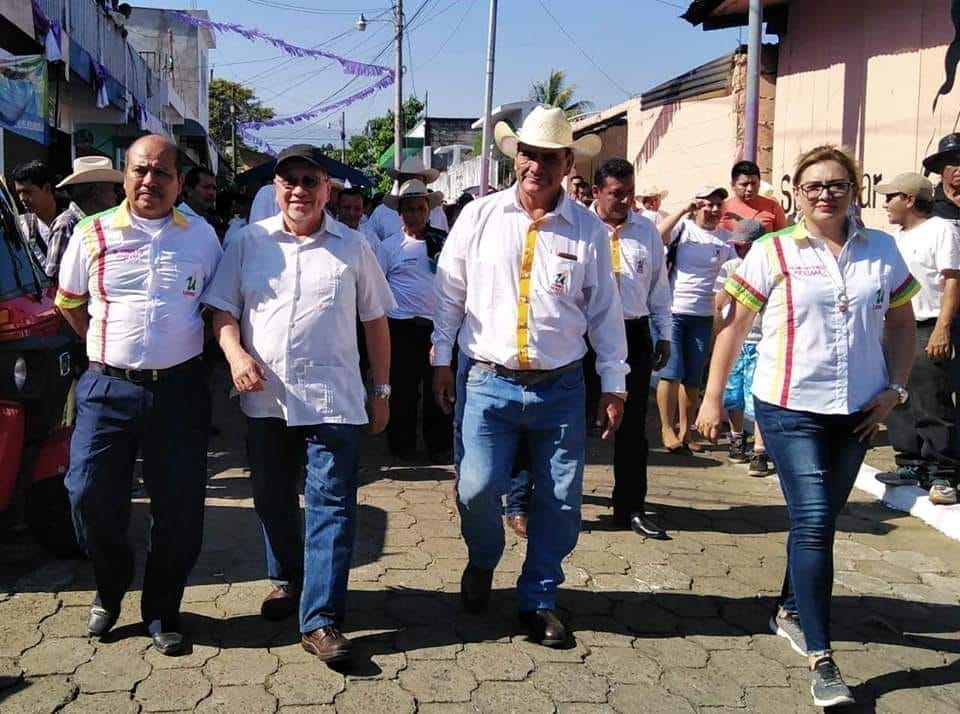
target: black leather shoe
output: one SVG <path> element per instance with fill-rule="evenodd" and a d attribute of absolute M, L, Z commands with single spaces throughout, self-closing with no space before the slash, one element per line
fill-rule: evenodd
<path fill-rule="evenodd" d="M 117 621 L 117 616 L 99 605 L 91 605 L 87 627 L 88 632 L 91 636 L 100 637 L 106 635 Z"/>
<path fill-rule="evenodd" d="M 648 538 L 660 540 L 671 540 L 667 532 L 639 511 L 630 516 L 630 526 L 633 531 L 639 535 Z"/>
<path fill-rule="evenodd" d="M 557 616 L 555 611 L 551 609 L 539 609 L 532 611 L 523 611 L 519 613 L 519 620 L 528 628 L 530 639 L 547 647 L 561 647 L 567 643 L 568 637 L 566 628 Z"/>
<path fill-rule="evenodd" d="M 148 629 L 153 645 L 161 654 L 169 656 L 178 654 L 184 650 L 186 645 L 184 636 L 180 631 L 179 623 L 171 621 L 155 621 L 148 624 Z"/>
<path fill-rule="evenodd" d="M 490 596 L 493 575 L 494 571 L 481 569 L 468 563 L 461 578 L 461 598 L 464 608 L 470 612 L 477 613 L 486 609 Z"/>

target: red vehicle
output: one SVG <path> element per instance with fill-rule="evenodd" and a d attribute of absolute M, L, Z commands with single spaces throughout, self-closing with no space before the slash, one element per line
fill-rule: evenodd
<path fill-rule="evenodd" d="M 78 551 L 64 481 L 69 459 L 69 444 L 73 420 L 73 385 L 86 360 L 84 346 L 54 307 L 55 289 L 35 261 L 19 228 L 13 199 L 0 181 L 0 538 L 26 523 L 39 542 L 56 555 L 75 555 Z"/>

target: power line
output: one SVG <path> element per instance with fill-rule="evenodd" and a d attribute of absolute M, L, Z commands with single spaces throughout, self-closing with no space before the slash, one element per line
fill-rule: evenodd
<path fill-rule="evenodd" d="M 447 37 L 439 47 L 423 64 L 427 65 L 441 53 L 458 31 L 475 4 L 476 0 L 471 0 L 466 10 Z"/>
<path fill-rule="evenodd" d="M 537 0 L 539 4 L 561 31 L 596 70 L 602 74 L 612 85 L 629 97 L 633 95 L 622 87 L 594 61 L 590 55 L 586 53 L 583 49 L 557 19 L 544 3 L 543 0 Z"/>
<path fill-rule="evenodd" d="M 326 10 L 315 8 L 307 8 L 300 6 L 281 2 L 266 0 L 246 0 L 252 4 L 270 8 L 290 11 L 294 11 L 305 14 L 322 15 L 352 15 L 356 16 L 362 12 L 370 12 L 383 9 L 382 7 L 368 8 L 361 8 L 354 10 Z"/>

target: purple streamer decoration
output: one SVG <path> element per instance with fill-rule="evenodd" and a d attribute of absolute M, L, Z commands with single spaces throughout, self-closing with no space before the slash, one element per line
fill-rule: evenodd
<path fill-rule="evenodd" d="M 394 70 L 386 66 L 360 62 L 348 59 L 327 51 L 293 45 L 275 36 L 234 23 L 217 22 L 209 19 L 192 15 L 181 11 L 169 10 L 165 12 L 189 25 L 223 33 L 228 32 L 238 34 L 251 41 L 261 40 L 267 42 L 291 57 L 318 57 L 333 60 L 340 64 L 345 73 L 360 76 L 390 76 L 392 81 Z"/>

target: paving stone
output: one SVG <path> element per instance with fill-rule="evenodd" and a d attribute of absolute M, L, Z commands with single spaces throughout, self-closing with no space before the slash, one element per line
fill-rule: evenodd
<path fill-rule="evenodd" d="M 799 691 L 796 687 L 752 687 L 746 691 L 746 709 L 750 712 L 775 712 L 779 714 L 809 714 L 813 708 L 808 684 L 804 681 L 803 689 Z"/>
<path fill-rule="evenodd" d="M 864 575 L 875 577 L 889 583 L 916 583 L 920 581 L 921 575 L 909 569 L 898 566 L 883 560 L 867 560 L 863 561 L 854 561 L 852 570 Z M 926 574 L 928 576 L 941 577 L 931 574 Z M 846 568 L 834 568 L 840 570 Z"/>
<path fill-rule="evenodd" d="M 589 616 L 585 617 L 573 617 L 567 624 L 568 630 L 577 640 L 589 648 L 596 647 L 630 647 L 636 635 L 630 629 L 626 623 L 611 616 Z"/>
<path fill-rule="evenodd" d="M 545 663 L 538 666 L 530 679 L 535 686 L 546 693 L 556 702 L 606 702 L 609 685 L 607 679 L 578 664 L 558 663 Z M 628 654 L 633 654 L 633 650 L 627 650 Z M 629 668 L 623 668 L 623 672 Z"/>
<path fill-rule="evenodd" d="M 379 681 L 375 682 L 357 682 L 337 696 L 335 702 L 337 714 L 367 714 L 380 711 L 412 714 L 416 709 L 416 704 L 412 695 L 395 682 Z"/>
<path fill-rule="evenodd" d="M 93 601 L 96 594 L 96 590 L 67 590 L 57 593 L 57 598 L 60 600 L 63 607 L 76 606 L 84 606 L 89 607 Z"/>
<path fill-rule="evenodd" d="M 471 701 L 480 714 L 553 714 L 556 708 L 551 698 L 546 694 L 535 687 L 530 681 L 525 682 L 482 682 L 473 693 Z"/>
<path fill-rule="evenodd" d="M 222 687 L 214 686 L 210 695 L 199 704 L 195 711 L 202 714 L 233 714 L 240 711 L 246 714 L 273 714 L 277 709 L 277 700 L 261 686 L 228 686 Z"/>
<path fill-rule="evenodd" d="M 6 623 L 0 626 L 0 657 L 18 657 L 23 652 L 40 642 L 43 636 L 36 626 L 31 624 L 22 624 Z"/>
<path fill-rule="evenodd" d="M 744 687 L 764 687 L 787 686 L 788 682 L 787 672 L 782 665 L 768 659 L 761 654 L 751 651 L 714 652 L 711 656 L 709 668 L 716 670 L 737 682 Z"/>
<path fill-rule="evenodd" d="M 10 597 L 0 602 L 0 622 L 21 624 L 38 623 L 56 612 L 60 606 L 60 601 L 51 593 L 15 593 Z"/>
<path fill-rule="evenodd" d="M 154 670 L 163 669 L 195 668 L 202 667 L 212 658 L 218 655 L 220 649 L 210 645 L 192 643 L 189 652 L 173 657 L 162 654 L 151 646 L 144 654 L 144 659 Z"/>
<path fill-rule="evenodd" d="M 67 677 L 59 676 L 50 676 L 34 679 L 24 679 L 16 686 L 10 689 L 4 690 L 0 702 L 4 714 L 46 714 L 57 711 L 75 697 L 77 692 L 77 685 Z"/>
<path fill-rule="evenodd" d="M 608 701 L 615 711 L 624 714 L 635 714 L 641 711 L 645 714 L 695 714 L 694 708 L 683 698 L 670 693 L 664 689 L 656 686 L 644 684 L 615 684 L 611 690 Z"/>
<path fill-rule="evenodd" d="M 416 548 L 398 548 L 382 555 L 379 561 L 381 567 L 388 571 L 392 569 L 405 570 L 423 570 L 434 560 L 432 555 Z"/>
<path fill-rule="evenodd" d="M 534 669 L 534 663 L 530 658 L 511 645 L 507 644 L 467 643 L 457 657 L 458 664 L 470 670 L 479 681 L 521 681 Z"/>
<path fill-rule="evenodd" d="M 628 562 L 614 554 L 601 551 L 583 551 L 575 550 L 570 557 L 572 563 L 584 569 L 592 575 L 605 574 L 624 574 L 630 566 Z"/>
<path fill-rule="evenodd" d="M 203 667 L 203 672 L 213 685 L 220 687 L 234 685 L 252 685 L 263 684 L 267 676 L 276 672 L 279 666 L 278 657 L 266 651 L 258 649 L 238 649 L 223 650 L 216 656 L 209 660 Z"/>
<path fill-rule="evenodd" d="M 613 615 L 616 620 L 624 625 L 632 632 L 645 635 L 675 632 L 680 621 L 674 615 L 655 604 L 645 603 L 639 606 L 634 603 L 625 602 L 617 605 L 614 610 Z"/>
<path fill-rule="evenodd" d="M 332 704 L 336 695 L 345 689 L 345 679 L 342 674 L 320 663 L 314 658 L 313 662 L 285 664 L 280 667 L 276 673 L 267 678 L 267 688 L 277 699 L 281 706 L 294 705 Z"/>
<path fill-rule="evenodd" d="M 41 623 L 40 629 L 46 637 L 88 637 L 87 622 L 89 615 L 90 605 L 82 606 L 63 607 L 54 614 L 48 617 Z"/>
<path fill-rule="evenodd" d="M 834 579 L 835 585 L 843 588 L 848 591 L 855 593 L 872 594 L 889 594 L 893 591 L 891 585 L 881 579 L 869 576 L 856 572 L 839 571 L 835 573 Z"/>
<path fill-rule="evenodd" d="M 89 694 L 80 694 L 61 710 L 65 714 L 137 714 L 140 710 L 140 705 L 133 699 L 131 694 L 124 692 L 115 692 L 113 693 Z"/>
<path fill-rule="evenodd" d="M 440 576 L 427 570 L 409 570 L 389 569 L 379 578 L 379 582 L 382 587 L 404 590 L 442 591 L 444 582 Z"/>
<path fill-rule="evenodd" d="M 431 625 L 407 627 L 398 632 L 396 641 L 398 649 L 405 652 L 408 660 L 454 660 L 463 647 L 459 637 L 453 629 L 444 625 L 432 626 Z"/>
<path fill-rule="evenodd" d="M 950 593 L 956 598 L 960 598 L 960 577 L 947 577 L 933 573 L 924 573 L 919 576 L 923 583 L 942 591 Z"/>
<path fill-rule="evenodd" d="M 876 714 L 902 714 L 906 712 L 916 712 L 924 714 L 957 714 L 956 706 L 936 698 L 935 693 L 931 696 L 920 690 L 902 689 L 884 693 L 876 702 Z"/>
<path fill-rule="evenodd" d="M 433 702 L 469 702 L 472 691 L 478 687 L 477 680 L 469 670 L 448 661 L 416 661 L 411 663 L 399 675 L 400 684 L 407 691 L 413 694 L 418 703 Z"/>
<path fill-rule="evenodd" d="M 512 645 L 532 659 L 537 664 L 547 662 L 564 662 L 581 663 L 590 651 L 576 635 L 576 633 L 572 633 L 574 638 L 573 646 L 562 648 L 545 647 L 531 640 L 525 635 L 517 635 L 512 640 Z"/>
<path fill-rule="evenodd" d="M 660 665 L 653 659 L 644 655 L 632 648 L 604 648 L 598 647 L 592 649 L 584 661 L 589 669 L 613 682 L 624 683 L 646 683 L 655 684 L 659 679 L 662 672 Z"/>
<path fill-rule="evenodd" d="M 644 563 L 631 567 L 630 573 L 646 591 L 653 592 L 661 590 L 689 590 L 693 579 L 687 574 L 668 565 L 662 565 L 654 563 Z"/>
<path fill-rule="evenodd" d="M 942 604 L 957 605 L 959 597 L 954 593 L 922 584 L 909 584 L 897 583 L 892 586 L 893 594 L 903 600 L 910 602 L 937 603 Z"/>
<path fill-rule="evenodd" d="M 883 560 L 918 573 L 950 573 L 950 568 L 938 557 L 921 552 L 897 550 L 882 553 Z"/>
<path fill-rule="evenodd" d="M 228 591 L 230 586 L 225 583 L 215 583 L 217 584 L 188 585 L 185 590 L 183 600 L 184 603 L 206 602 L 216 601 L 220 596 L 225 595 Z"/>
<path fill-rule="evenodd" d="M 94 693 L 124 691 L 132 691 L 137 683 L 146 679 L 151 672 L 151 667 L 141 656 L 130 653 L 127 649 L 115 648 L 101 648 L 92 659 L 79 667 L 76 671 L 74 678 L 83 693 Z"/>
<path fill-rule="evenodd" d="M 20 664 L 27 676 L 32 677 L 51 674 L 72 674 L 82 664 L 88 661 L 94 655 L 94 648 L 87 638 L 48 638 L 25 652 L 20 659 Z"/>
<path fill-rule="evenodd" d="M 835 541 L 834 552 L 835 559 L 848 559 L 856 561 L 875 560 L 880 560 L 885 556 L 882 552 L 869 546 L 847 538 L 837 537 Z"/>
<path fill-rule="evenodd" d="M 694 555 L 676 554 L 669 559 L 669 566 L 685 573 L 693 573 L 699 576 L 726 577 L 731 569 L 727 563 L 716 559 L 708 552 Z"/>
<path fill-rule="evenodd" d="M 665 670 L 661 683 L 675 695 L 682 696 L 692 703 L 701 706 L 727 706 L 738 707 L 743 706 L 745 694 L 744 690 L 726 674 L 709 667 L 700 669 L 678 668 Z"/>
<path fill-rule="evenodd" d="M 211 693 L 211 685 L 199 669 L 183 669 L 179 670 L 158 670 L 137 687 L 135 697 L 145 711 L 176 711 L 194 708 Z"/>
<path fill-rule="evenodd" d="M 691 618 L 681 621 L 681 631 L 691 641 L 710 651 L 719 650 L 744 650 L 750 648 L 750 638 L 734 626 L 722 620 L 709 618 L 708 619 Z"/>
<path fill-rule="evenodd" d="M 633 642 L 633 647 L 641 653 L 656 662 L 662 668 L 680 667 L 706 667 L 709 655 L 706 649 L 691 641 L 680 637 L 660 638 L 653 639 L 640 637 Z"/>
<path fill-rule="evenodd" d="M 407 667 L 407 659 L 405 653 L 394 648 L 389 642 L 393 638 L 363 638 L 355 638 L 353 662 L 361 663 L 361 666 L 344 666 L 340 671 L 346 675 L 349 680 L 388 680 L 395 679 L 400 671 Z"/>
<path fill-rule="evenodd" d="M 16 659 L 12 657 L 0 657 L 0 690 L 7 689 L 19 683 L 23 675 L 23 670 Z"/>

